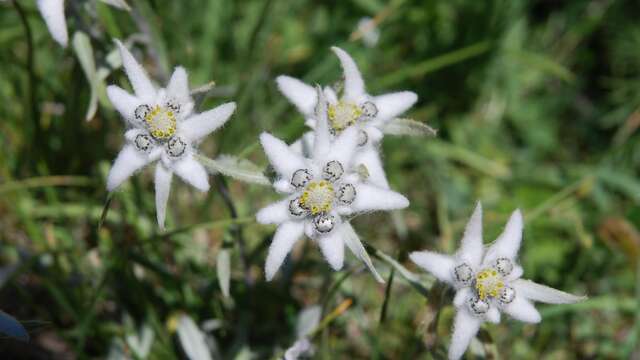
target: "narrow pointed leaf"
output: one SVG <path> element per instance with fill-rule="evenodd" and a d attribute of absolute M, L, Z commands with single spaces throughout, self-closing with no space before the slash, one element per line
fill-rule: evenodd
<path fill-rule="evenodd" d="M 230 254 L 229 249 L 224 248 L 219 251 L 217 258 L 217 264 L 216 262 L 218 282 L 222 292 L 225 297 L 230 297 L 230 275 L 231 269 Z"/>
<path fill-rule="evenodd" d="M 524 297 L 531 300 L 551 304 L 570 304 L 586 300 L 587 296 L 579 296 L 568 293 L 525 279 L 519 279 L 514 282 L 514 286 L 517 292 Z"/>
<path fill-rule="evenodd" d="M 437 136 L 437 130 L 425 124 L 412 119 L 404 118 L 395 118 L 390 121 L 386 125 L 382 131 L 386 134 L 400 136 Z"/>
<path fill-rule="evenodd" d="M 379 283 L 384 283 L 384 280 L 377 271 L 374 266 L 370 258 L 359 237 L 355 232 L 353 228 L 350 223 L 346 223 L 341 227 L 343 234 L 344 242 L 346 244 L 356 257 L 363 261 L 367 267 L 371 272 L 375 278 Z"/>
<path fill-rule="evenodd" d="M 212 359 L 209 348 L 206 344 L 204 334 L 198 327 L 191 317 L 187 315 L 182 315 L 179 320 L 177 331 L 181 346 L 190 360 L 210 360 Z"/>
<path fill-rule="evenodd" d="M 94 117 L 97 110 L 98 100 L 98 88 L 99 78 L 97 74 L 93 50 L 89 37 L 84 33 L 79 31 L 74 34 L 72 42 L 73 49 L 76 55 L 89 84 L 90 88 L 90 98 L 85 118 L 87 121 L 92 119 Z"/>
<path fill-rule="evenodd" d="M 299 313 L 297 320 L 296 327 L 296 335 L 298 339 L 308 336 L 319 324 L 321 319 L 322 311 L 322 307 L 315 305 L 304 309 Z"/>
<path fill-rule="evenodd" d="M 233 156 L 226 155 L 222 155 L 215 159 L 210 159 L 201 155 L 197 157 L 198 161 L 204 165 L 207 170 L 213 173 L 219 173 L 244 182 L 265 185 L 270 185 L 269 181 L 259 167 L 246 159 L 240 159 Z"/>

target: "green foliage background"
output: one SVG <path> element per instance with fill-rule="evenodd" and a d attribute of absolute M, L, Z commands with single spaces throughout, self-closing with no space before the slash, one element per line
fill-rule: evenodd
<path fill-rule="evenodd" d="M 292 142 L 305 131 L 301 115 L 278 92 L 273 78 L 281 73 L 328 85 L 340 79 L 340 65 L 328 47 L 338 44 L 355 56 L 372 94 L 409 89 L 419 94 L 419 103 L 406 115 L 440 130 L 437 138 L 385 137 L 383 148 L 386 169 L 393 187 L 411 200 L 410 208 L 396 215 L 378 214 L 357 218 L 354 225 L 364 242 L 394 257 L 430 285 L 433 279 L 408 262 L 407 252 L 422 249 L 453 251 L 477 199 L 485 206 L 485 242 L 493 241 L 513 209 L 522 208 L 527 219 L 521 258 L 527 278 L 570 292 L 590 295 L 589 301 L 571 306 L 539 306 L 544 321 L 536 327 L 504 318 L 500 325 L 485 325 L 468 357 L 523 359 L 640 358 L 640 177 L 640 3 L 628 0 L 554 1 L 373 0 L 327 1 L 295 0 L 190 1 L 131 0 L 131 14 L 96 2 L 67 0 L 69 30 L 89 33 L 97 65 L 112 70 L 105 82 L 129 87 L 122 69 L 111 69 L 105 57 L 114 50 L 113 38 L 136 38 L 135 54 L 161 84 L 176 64 L 187 67 L 192 87 L 217 82 L 203 109 L 234 99 L 239 107 L 229 123 L 201 146 L 204 155 L 236 154 L 266 167 L 256 136 L 265 130 Z M 174 332 L 177 315 L 186 313 L 199 324 L 216 318 L 217 328 L 209 333 L 217 340 L 221 359 L 275 358 L 294 342 L 296 317 L 302 308 L 319 303 L 327 315 L 342 304 L 342 312 L 313 336 L 317 358 L 442 359 L 450 338 L 452 291 L 436 285 L 424 297 L 397 274 L 389 280 L 390 266 L 374 258 L 389 287 L 380 284 L 348 253 L 345 271 L 332 272 L 310 240 L 302 243 L 275 281 L 265 284 L 261 269 L 274 228 L 255 224 L 252 214 L 277 197 L 269 188 L 213 177 L 218 189 L 227 183 L 238 215 L 234 221 L 218 190 L 202 195 L 176 180 L 170 201 L 167 235 L 157 232 L 151 176 L 148 170 L 133 178 L 113 197 L 103 227 L 98 227 L 106 197 L 105 176 L 122 142 L 123 123 L 103 96 L 93 121 L 84 121 L 91 89 L 74 52 L 54 44 L 32 0 L 17 0 L 25 18 L 20 18 L 13 1 L 0 3 L 0 308 L 24 322 L 32 337 L 30 344 L 0 339 L 0 351 L 13 359 L 103 358 L 125 339 L 147 325 L 155 335 L 149 359 L 172 359 L 186 356 Z M 351 36 L 362 16 L 375 17 L 382 37 L 373 49 Z M 231 250 L 231 298 L 224 298 L 218 286 L 216 256 L 222 248 Z M 237 224 L 245 243 L 240 247 Z"/>

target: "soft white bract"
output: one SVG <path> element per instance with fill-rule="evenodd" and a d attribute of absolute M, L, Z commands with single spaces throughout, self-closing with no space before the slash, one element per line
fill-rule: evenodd
<path fill-rule="evenodd" d="M 353 59 L 343 50 L 337 47 L 331 47 L 333 51 L 339 59 L 344 73 L 344 89 L 340 99 L 333 89 L 327 87 L 323 88 L 324 96 L 328 100 L 329 124 L 329 130 L 334 137 L 347 129 L 352 127 L 357 129 L 358 147 L 354 157 L 355 164 L 363 164 L 368 170 L 371 182 L 383 188 L 390 188 L 379 155 L 379 143 L 383 136 L 383 129 L 388 122 L 405 112 L 417 101 L 417 96 L 414 92 L 405 91 L 376 96 L 372 96 L 366 92 L 364 81 L 358 68 Z M 297 108 L 306 117 L 306 124 L 314 129 L 318 120 L 315 111 L 317 103 L 317 97 L 313 87 L 297 79 L 283 75 L 276 79 L 279 89 Z M 294 150 L 305 155 L 312 149 L 314 136 L 308 133 L 293 145 Z"/>
<path fill-rule="evenodd" d="M 265 264 L 265 272 L 267 280 L 271 280 L 297 241 L 305 234 L 317 244 L 327 261 L 333 269 L 338 270 L 343 267 L 345 238 L 346 234 L 352 230 L 348 224 L 349 217 L 362 213 L 380 210 L 400 209 L 408 206 L 409 202 L 405 197 L 393 191 L 378 186 L 360 177 L 355 170 L 355 155 L 358 145 L 358 129 L 351 127 L 333 137 L 329 130 L 327 120 L 327 103 L 320 89 L 316 94 L 321 100 L 315 112 L 318 120 L 314 132 L 314 144 L 309 158 L 295 151 L 284 142 L 267 133 L 261 134 L 260 140 L 269 161 L 278 175 L 272 186 L 279 192 L 285 194 L 284 199 L 267 206 L 257 213 L 257 220 L 262 224 L 278 224 Z"/>
<path fill-rule="evenodd" d="M 500 322 L 500 313 L 503 312 L 518 320 L 534 324 L 541 320 L 541 316 L 531 302 L 536 301 L 554 304 L 574 303 L 585 299 L 520 278 L 524 270 L 517 263 L 517 254 L 522 240 L 523 218 L 519 209 L 513 212 L 502 234 L 485 250 L 482 238 L 482 208 L 479 202 L 466 227 L 460 248 L 455 255 L 451 256 L 428 251 L 414 252 L 409 255 L 412 261 L 432 274 L 438 279 L 452 285 L 457 291 L 453 301 L 457 309 L 449 353 L 449 359 L 458 359 L 462 356 L 484 320 L 495 323 Z"/>
<path fill-rule="evenodd" d="M 126 141 L 107 176 L 107 191 L 113 191 L 133 174 L 151 163 L 156 163 L 155 180 L 157 220 L 160 227 L 164 227 L 166 210 L 172 178 L 174 173 L 184 181 L 200 191 L 209 191 L 208 175 L 205 169 L 194 157 L 197 151 L 197 145 L 203 138 L 223 125 L 230 117 L 235 109 L 235 103 L 231 102 L 199 114 L 191 112 L 194 105 L 189 90 L 187 72 L 181 67 L 177 67 L 172 75 L 166 88 L 156 89 L 143 68 L 120 42 L 118 42 L 124 68 L 134 90 L 134 96 L 114 85 L 107 87 L 107 95 L 124 120 L 128 129 L 125 134 Z"/>

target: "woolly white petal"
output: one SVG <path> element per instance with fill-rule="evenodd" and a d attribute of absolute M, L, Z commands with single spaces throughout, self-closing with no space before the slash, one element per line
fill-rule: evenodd
<path fill-rule="evenodd" d="M 210 186 L 208 180 L 208 175 L 203 165 L 194 159 L 193 155 L 188 154 L 182 159 L 176 161 L 173 167 L 176 174 L 186 182 L 201 191 L 205 192 L 209 190 Z"/>
<path fill-rule="evenodd" d="M 482 260 L 483 251 L 482 228 L 482 207 L 479 201 L 476 206 L 475 210 L 466 226 L 464 234 L 462 239 L 460 248 L 456 254 L 456 255 L 461 261 L 466 263 L 476 270 L 478 268 Z"/>
<path fill-rule="evenodd" d="M 520 265 L 514 264 L 514 267 L 510 274 L 504 279 L 508 281 L 513 281 L 520 278 L 523 274 L 524 270 L 523 269 Z"/>
<path fill-rule="evenodd" d="M 137 97 L 144 101 L 151 101 L 156 95 L 156 90 L 143 67 L 138 63 L 126 47 L 118 40 L 115 41 L 119 49 L 124 69 Z"/>
<path fill-rule="evenodd" d="M 331 150 L 331 133 L 329 132 L 329 128 L 327 116 L 327 101 L 322 90 L 319 86 L 316 88 L 318 103 L 315 110 L 317 119 L 315 128 L 313 134 L 314 134 L 313 147 L 313 155 L 314 159 L 319 160 L 323 158 Z"/>
<path fill-rule="evenodd" d="M 380 210 L 390 210 L 406 208 L 409 204 L 408 199 L 402 195 L 394 191 L 377 187 L 377 186 L 364 183 L 354 185 L 356 186 L 356 198 L 349 208 L 354 212 L 364 212 Z"/>
<path fill-rule="evenodd" d="M 49 31 L 56 42 L 57 41 L 62 47 L 67 47 L 68 43 L 68 35 L 65 15 L 64 12 L 64 0 L 38 0 L 37 5 L 38 9 L 42 16 L 47 26 Z"/>
<path fill-rule="evenodd" d="M 555 289 L 541 284 L 538 284 L 532 281 L 524 279 L 519 279 L 511 283 L 518 295 L 530 300 L 553 304 L 567 304 L 579 302 L 587 298 L 583 296 L 578 296 Z"/>
<path fill-rule="evenodd" d="M 316 89 L 295 78 L 283 75 L 276 77 L 277 85 L 282 94 L 290 100 L 304 116 L 310 116 L 314 111 L 317 101 Z"/>
<path fill-rule="evenodd" d="M 502 233 L 488 249 L 483 262 L 485 265 L 489 265 L 498 258 L 504 257 L 512 260 L 516 258 L 522 240 L 523 224 L 523 218 L 520 210 L 515 210 L 512 214 Z"/>
<path fill-rule="evenodd" d="M 229 102 L 207 111 L 188 118 L 180 124 L 180 134 L 186 138 L 189 142 L 195 142 L 200 140 L 217 129 L 225 123 L 226 123 L 235 110 L 236 106 L 235 102 Z"/>
<path fill-rule="evenodd" d="M 289 206 L 290 200 L 289 198 L 273 203 L 263 208 L 257 212 L 256 217 L 257 221 L 262 224 L 279 224 L 292 219 L 289 212 Z"/>
<path fill-rule="evenodd" d="M 343 265 L 344 261 L 344 242 L 342 238 L 342 232 L 338 229 L 334 229 L 334 230 L 324 235 L 317 238 L 317 241 L 322 253 L 327 261 L 333 269 L 337 271 L 341 269 Z"/>
<path fill-rule="evenodd" d="M 190 95 L 188 80 L 188 75 L 184 68 L 179 66 L 180 67 L 176 67 L 168 83 L 166 90 L 168 95 L 177 99 L 180 101 L 189 101 Z"/>
<path fill-rule="evenodd" d="M 378 111 L 376 118 L 374 120 L 377 126 L 381 126 L 405 112 L 416 102 L 418 97 L 415 93 L 408 91 L 402 91 L 404 92 L 399 92 L 382 95 L 374 97 L 373 101 L 377 107 Z"/>
<path fill-rule="evenodd" d="M 429 272 L 439 280 L 452 284 L 454 280 L 452 275 L 455 264 L 455 261 L 453 257 L 446 255 L 429 251 L 420 251 L 418 252 L 412 252 L 409 257 L 416 264 L 425 270 Z"/>
<path fill-rule="evenodd" d="M 507 313 L 512 317 L 516 319 L 524 322 L 533 323 L 537 323 L 541 321 L 541 317 L 540 314 L 533 305 L 533 304 L 522 296 L 516 291 L 516 295 L 513 301 L 507 305 L 503 307 L 503 312 Z"/>
<path fill-rule="evenodd" d="M 137 171 L 153 160 L 153 158 L 142 153 L 135 149 L 134 146 L 127 144 L 123 148 L 118 155 L 114 163 L 109 172 L 107 179 L 107 190 L 112 191 L 118 187 L 123 182 Z"/>
<path fill-rule="evenodd" d="M 312 158 L 313 147 L 314 143 L 315 131 L 309 131 L 304 134 L 300 138 L 290 145 L 290 149 L 294 152 L 303 156 L 307 158 Z"/>
<path fill-rule="evenodd" d="M 500 322 L 501 318 L 500 312 L 496 307 L 492 306 L 487 312 L 485 318 L 486 316 L 487 321 L 496 324 Z"/>
<path fill-rule="evenodd" d="M 340 162 L 346 168 L 350 168 L 354 159 L 355 152 L 358 145 L 358 130 L 356 126 L 351 126 L 341 133 L 332 143 L 330 152 L 326 155 L 325 160 L 330 161 L 334 160 Z M 315 155 L 314 153 L 314 158 L 319 159 Z"/>
<path fill-rule="evenodd" d="M 324 90 L 324 94 L 330 104 L 337 104 L 338 102 L 338 98 L 336 93 L 333 88 L 329 86 L 325 86 L 323 90 Z"/>
<path fill-rule="evenodd" d="M 382 188 L 388 189 L 389 185 L 386 176 L 380 157 L 378 149 L 373 146 L 366 146 L 356 153 L 354 164 L 357 165 L 362 164 L 366 167 L 369 174 L 368 181 Z"/>
<path fill-rule="evenodd" d="M 340 61 L 344 74 L 344 99 L 348 101 L 358 101 L 365 93 L 364 81 L 363 80 L 360 72 L 356 64 L 349 54 L 337 47 L 332 47 L 331 50 L 336 54 Z"/>
<path fill-rule="evenodd" d="M 129 122 L 133 122 L 134 118 L 135 109 L 141 104 L 138 98 L 130 94 L 126 91 L 119 87 L 114 85 L 107 86 L 107 95 L 109 99 L 114 107 L 120 114 L 124 120 Z"/>
<path fill-rule="evenodd" d="M 290 180 L 293 173 L 294 172 L 299 169 L 306 169 L 307 166 L 302 156 L 294 152 L 281 140 L 265 132 L 260 135 L 260 140 L 266 155 L 269 161 L 279 175 L 285 180 Z"/>
<path fill-rule="evenodd" d="M 265 264 L 265 276 L 268 281 L 271 280 L 282 264 L 285 258 L 292 248 L 295 243 L 304 234 L 304 222 L 298 221 L 292 221 L 290 222 L 285 222 L 278 227 L 274 235 L 273 240 L 270 246 Z"/>
<path fill-rule="evenodd" d="M 454 321 L 453 332 L 448 354 L 449 359 L 454 360 L 461 358 L 465 352 L 471 341 L 477 333 L 482 322 L 481 319 L 473 315 L 465 309 L 461 309 L 456 312 L 456 315 Z"/>
<path fill-rule="evenodd" d="M 471 295 L 472 295 L 471 290 L 469 287 L 463 287 L 458 290 L 455 295 L 453 300 L 453 304 L 458 308 L 464 306 Z"/>
<path fill-rule="evenodd" d="M 166 210 L 171 186 L 172 176 L 172 172 L 164 167 L 163 163 L 158 163 L 155 172 L 155 193 L 156 211 L 158 226 L 162 229 L 166 228 L 165 227 Z"/>

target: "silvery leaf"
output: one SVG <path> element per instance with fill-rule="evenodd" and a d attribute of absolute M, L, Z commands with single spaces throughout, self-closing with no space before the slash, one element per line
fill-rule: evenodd
<path fill-rule="evenodd" d="M 245 182 L 263 185 L 270 185 L 270 183 L 260 168 L 251 162 L 245 159 L 241 159 L 227 155 L 222 155 L 215 159 L 211 159 L 201 156 L 197 158 L 210 172 L 222 174 Z"/>
<path fill-rule="evenodd" d="M 217 257 L 217 264 L 216 262 L 218 282 L 222 292 L 225 297 L 230 297 L 230 292 L 229 288 L 230 286 L 230 270 L 231 272 L 230 263 L 230 253 L 228 249 L 223 248 L 218 252 Z"/>
<path fill-rule="evenodd" d="M 416 136 L 436 136 L 438 131 L 425 124 L 411 119 L 403 118 L 396 118 L 387 123 L 383 130 L 385 134 L 393 135 Z"/>
<path fill-rule="evenodd" d="M 204 334 L 198 327 L 189 315 L 181 315 L 179 321 L 177 331 L 181 346 L 190 360 L 212 360 L 209 348 L 207 347 Z"/>
<path fill-rule="evenodd" d="M 374 266 L 370 258 L 358 236 L 355 232 L 350 223 L 346 222 L 340 228 L 342 232 L 345 243 L 353 253 L 357 257 L 364 262 L 367 267 L 371 272 L 375 278 L 379 283 L 384 283 L 384 280 L 377 271 Z"/>

